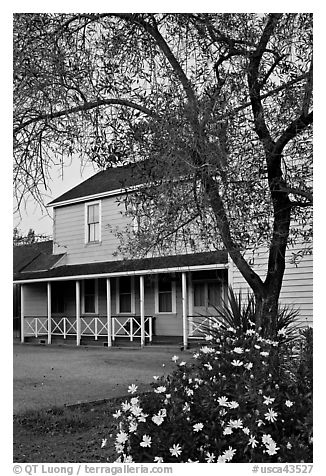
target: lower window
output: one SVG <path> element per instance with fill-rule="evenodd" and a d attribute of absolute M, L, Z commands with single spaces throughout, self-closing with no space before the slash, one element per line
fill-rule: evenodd
<path fill-rule="evenodd" d="M 156 313 L 175 313 L 175 307 L 176 309 L 175 300 L 175 281 L 171 280 L 171 275 L 165 274 L 163 275 L 159 275 L 157 280 L 156 299 Z"/>
<path fill-rule="evenodd" d="M 117 298 L 118 306 L 117 313 L 130 313 L 134 312 L 134 301 L 133 282 L 132 278 L 128 276 L 119 278 L 118 285 L 118 290 L 119 290 Z"/>
<path fill-rule="evenodd" d="M 95 279 L 88 279 L 84 281 L 84 291 L 83 298 L 84 296 L 83 302 L 84 306 L 83 307 L 83 312 L 86 313 L 93 313 L 93 314 L 97 312 L 97 283 Z"/>

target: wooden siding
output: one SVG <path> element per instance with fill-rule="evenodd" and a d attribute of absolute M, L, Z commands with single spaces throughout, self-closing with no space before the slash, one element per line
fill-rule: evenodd
<path fill-rule="evenodd" d="M 286 258 L 286 266 L 280 298 L 281 304 L 293 307 L 299 310 L 299 316 L 298 321 L 303 325 L 312 325 L 313 315 L 313 260 L 312 255 L 306 255 L 295 265 L 291 260 L 293 252 L 298 251 L 299 245 L 294 249 L 289 249 Z M 248 258 L 253 259 L 254 265 L 254 269 L 264 280 L 267 267 L 267 254 L 266 250 L 258 250 L 257 252 L 248 254 Z M 245 292 L 250 288 L 236 267 L 232 266 L 231 277 L 232 286 L 235 292 L 239 292 L 241 290 Z"/>
<path fill-rule="evenodd" d="M 106 261 L 118 259 L 112 255 L 116 250 L 119 243 L 114 231 L 117 226 L 123 228 L 129 223 L 129 219 L 122 213 L 124 211 L 123 204 L 119 205 L 117 201 L 116 197 L 109 197 L 101 200 L 101 243 L 85 243 L 85 203 L 79 203 L 55 208 L 54 242 L 54 253 L 67 252 L 64 264 L 68 265 Z"/>

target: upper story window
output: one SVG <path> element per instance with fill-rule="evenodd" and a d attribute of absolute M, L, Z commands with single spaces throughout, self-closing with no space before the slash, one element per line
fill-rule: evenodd
<path fill-rule="evenodd" d="M 86 243 L 100 242 L 101 238 L 101 211 L 100 202 L 93 202 L 85 205 L 86 209 L 85 208 L 86 228 Z"/>

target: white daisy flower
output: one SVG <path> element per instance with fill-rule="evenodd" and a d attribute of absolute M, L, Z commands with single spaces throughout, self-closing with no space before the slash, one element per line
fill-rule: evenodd
<path fill-rule="evenodd" d="M 166 387 L 164 386 L 160 386 L 158 387 L 153 391 L 156 393 L 164 393 L 166 391 Z"/>
<path fill-rule="evenodd" d="M 102 448 L 104 448 L 106 446 L 107 442 L 107 438 L 103 439 L 102 438 L 101 447 Z"/>
<path fill-rule="evenodd" d="M 232 365 L 236 367 L 242 366 L 243 364 L 243 362 L 239 360 L 234 360 L 231 362 L 231 366 Z"/>
<path fill-rule="evenodd" d="M 292 407 L 293 406 L 293 402 L 289 400 L 286 400 L 285 405 L 288 407 Z"/>
<path fill-rule="evenodd" d="M 178 444 L 173 444 L 173 447 L 169 448 L 169 450 L 172 456 L 179 457 L 181 455 L 182 451 L 182 449 L 180 445 Z"/>
<path fill-rule="evenodd" d="M 277 420 L 278 413 L 274 411 L 272 410 L 274 409 L 268 409 L 268 412 L 264 414 L 265 418 L 266 419 L 271 422 L 273 422 Z"/>
<path fill-rule="evenodd" d="M 128 392 L 132 394 L 134 394 L 137 390 L 138 388 L 139 387 L 133 384 L 128 387 Z"/>
<path fill-rule="evenodd" d="M 143 435 L 143 440 L 140 444 L 140 446 L 145 447 L 150 447 L 151 445 L 151 437 L 147 435 Z"/>
<path fill-rule="evenodd" d="M 197 423 L 193 425 L 193 431 L 196 432 L 202 431 L 202 430 L 204 426 L 202 423 Z"/>

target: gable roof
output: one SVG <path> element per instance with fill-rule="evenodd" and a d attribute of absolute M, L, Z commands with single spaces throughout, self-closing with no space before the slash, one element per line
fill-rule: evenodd
<path fill-rule="evenodd" d="M 30 272 L 50 269 L 64 254 L 56 255 L 52 255 L 53 245 L 52 239 L 47 241 L 34 243 L 29 245 L 13 246 L 13 269 L 14 275 L 24 272 Z"/>
<path fill-rule="evenodd" d="M 47 205 L 50 206 L 55 205 L 62 202 L 89 197 L 96 195 L 128 188 L 131 187 L 142 184 L 144 180 L 144 174 L 145 168 L 147 175 L 150 171 L 149 161 L 144 161 L 142 162 L 133 163 L 122 166 L 111 167 L 94 175 L 52 201 Z"/>
<path fill-rule="evenodd" d="M 40 253 L 51 254 L 53 247 L 53 243 L 52 239 L 47 241 L 34 243 L 29 245 L 21 245 L 13 247 L 13 270 L 15 274 L 25 267 L 35 259 Z"/>
<path fill-rule="evenodd" d="M 160 165 L 153 159 L 146 159 L 120 166 L 111 167 L 105 170 L 99 172 L 50 202 L 46 206 L 54 206 L 99 198 L 108 194 L 112 195 L 114 194 L 125 193 L 128 189 L 145 184 L 151 184 L 159 182 L 164 179 L 167 172 L 173 177 L 177 176 L 182 177 L 189 175 L 189 170 L 187 173 L 187 166 L 185 162 L 176 160 L 173 162 L 169 161 L 169 163 Z"/>

